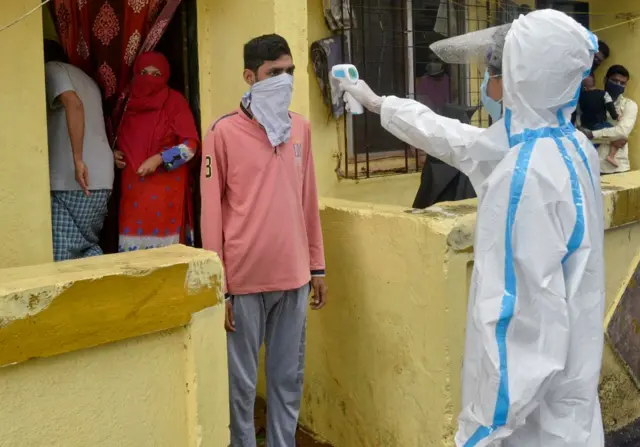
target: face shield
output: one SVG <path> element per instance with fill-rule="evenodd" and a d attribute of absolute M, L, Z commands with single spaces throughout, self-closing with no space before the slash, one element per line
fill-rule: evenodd
<path fill-rule="evenodd" d="M 438 41 L 432 44 L 430 48 L 439 59 L 448 64 L 465 64 L 475 68 L 483 81 L 480 93 L 481 102 L 494 121 L 500 118 L 502 111 L 502 105 L 500 99 L 492 99 L 487 90 L 490 78 L 499 78 L 502 73 L 502 60 L 506 35 L 511 27 L 511 23 L 472 32 Z"/>
<path fill-rule="evenodd" d="M 476 65 L 479 69 L 483 71 L 487 68 L 495 74 L 502 73 L 502 57 L 504 46 L 506 36 L 511 26 L 510 22 L 509 24 L 493 27 L 438 41 L 430 45 L 430 48 L 437 57 L 445 63 L 450 64 L 461 64 Z"/>

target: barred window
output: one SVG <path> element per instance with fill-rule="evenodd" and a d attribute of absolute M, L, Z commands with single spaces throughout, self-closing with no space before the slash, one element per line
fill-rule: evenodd
<path fill-rule="evenodd" d="M 428 47 L 435 41 L 513 20 L 524 8 L 509 0 L 493 1 L 477 0 L 342 0 L 342 8 L 350 11 L 351 27 L 343 30 L 345 47 L 343 52 L 358 69 L 361 77 L 380 95 L 410 98 L 425 104 L 440 114 L 484 127 L 490 124 L 487 114 L 478 108 L 480 87 L 482 82 L 484 67 L 442 64 Z M 381 127 L 379 116 L 366 111 L 362 116 L 352 117 L 346 116 L 346 145 L 343 170 L 348 178 L 367 178 L 373 176 L 414 172 L 420 171 L 425 158 L 424 154 L 400 141 Z"/>

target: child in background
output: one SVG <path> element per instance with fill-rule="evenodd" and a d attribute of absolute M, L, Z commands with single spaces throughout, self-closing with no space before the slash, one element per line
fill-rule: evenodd
<path fill-rule="evenodd" d="M 614 102 L 610 95 L 606 92 L 602 90 L 596 89 L 594 76 L 591 73 L 583 82 L 583 89 L 580 95 L 579 101 L 579 105 L 581 126 L 591 131 L 599 130 L 605 128 L 614 127 L 607 119 L 607 112 L 614 121 L 619 120 L 619 115 L 615 107 Z M 618 165 L 615 156 L 618 149 L 612 146 L 607 157 L 608 162 L 617 167 Z M 594 146 L 599 147 L 596 143 Z"/>

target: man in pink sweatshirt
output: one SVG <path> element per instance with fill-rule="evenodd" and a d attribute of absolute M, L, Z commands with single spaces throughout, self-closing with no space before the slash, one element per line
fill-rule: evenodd
<path fill-rule="evenodd" d="M 320 309 L 326 304 L 327 290 L 324 282 L 325 264 L 309 124 L 303 117 L 288 110 L 292 96 L 294 67 L 290 49 L 285 39 L 277 35 L 265 35 L 252 40 L 244 46 L 244 79 L 250 87 L 237 110 L 217 120 L 204 139 L 201 179 L 202 214 L 201 230 L 204 248 L 218 252 L 224 263 L 227 295 L 225 327 L 227 332 L 232 447 L 254 447 L 256 443 L 253 413 L 258 372 L 258 354 L 263 341 L 266 345 L 267 405 L 267 446 L 272 447 L 295 447 L 295 435 L 302 394 L 304 367 L 306 313 L 310 288 L 314 288 L 311 308 Z"/>

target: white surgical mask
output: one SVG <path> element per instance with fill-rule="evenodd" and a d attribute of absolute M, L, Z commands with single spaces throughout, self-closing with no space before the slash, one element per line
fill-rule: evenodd
<path fill-rule="evenodd" d="M 269 140 L 272 146 L 276 147 L 285 142 L 289 139 L 291 130 L 291 119 L 289 115 L 289 107 L 291 103 L 293 88 L 293 76 L 286 73 L 254 83 L 249 90 L 242 98 L 242 103 L 244 107 L 250 107 L 251 112 L 255 118 L 265 129 Z"/>
<path fill-rule="evenodd" d="M 485 73 L 483 82 L 480 89 L 481 97 L 481 101 L 487 112 L 491 117 L 494 122 L 499 120 L 502 116 L 502 100 L 496 101 L 489 96 L 487 90 L 489 79 L 497 76 L 490 76 L 488 69 Z"/>

